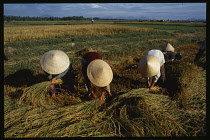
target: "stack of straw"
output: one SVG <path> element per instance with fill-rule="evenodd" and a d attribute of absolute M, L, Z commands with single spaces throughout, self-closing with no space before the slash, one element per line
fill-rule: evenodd
<path fill-rule="evenodd" d="M 21 96 L 18 100 L 18 104 L 22 104 L 24 103 L 30 105 L 34 107 L 37 107 L 49 105 L 65 105 L 74 104 L 82 101 L 81 100 L 79 97 L 70 96 L 69 92 L 65 90 L 61 89 L 61 86 L 59 85 L 63 84 L 63 81 L 61 79 L 57 79 L 56 82 L 56 84 L 60 86 L 60 87 L 61 93 L 57 94 L 56 96 L 52 98 L 51 96 L 50 89 L 50 81 L 41 82 L 26 88 L 23 92 Z"/>
<path fill-rule="evenodd" d="M 14 128 L 10 128 L 4 133 L 8 137 L 15 134 L 18 137 L 88 137 L 112 137 L 116 136 L 120 137 L 153 136 L 187 136 L 188 134 L 183 128 L 182 122 L 180 122 L 179 117 L 182 113 L 178 109 L 174 109 L 174 105 L 168 97 L 163 95 L 151 94 L 148 91 L 148 89 L 137 89 L 116 97 L 102 106 L 99 106 L 99 102 L 97 99 L 89 101 L 76 104 L 75 105 L 58 107 L 54 106 L 49 106 L 39 113 L 34 114 L 34 110 L 28 110 L 20 121 L 22 123 L 15 123 Z M 9 116 L 10 112 L 5 116 Z"/>
<path fill-rule="evenodd" d="M 45 81 L 45 82 L 38 83 L 29 87 L 28 87 L 24 90 L 22 95 L 21 96 L 18 100 L 19 105 L 20 104 L 25 103 L 31 105 L 35 107 L 39 106 L 43 106 L 47 104 L 48 104 L 47 98 L 46 98 L 48 93 L 49 93 L 50 82 L 49 81 Z"/>

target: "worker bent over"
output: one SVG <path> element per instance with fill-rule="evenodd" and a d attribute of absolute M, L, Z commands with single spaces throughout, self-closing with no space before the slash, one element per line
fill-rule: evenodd
<path fill-rule="evenodd" d="M 82 59 L 82 74 L 83 74 L 86 91 L 91 94 L 94 98 L 98 98 L 97 97 L 94 93 L 92 88 L 91 83 L 99 87 L 101 87 L 102 91 L 102 93 L 100 97 L 99 96 L 100 104 L 102 104 L 104 103 L 104 95 L 106 91 L 108 92 L 110 96 L 112 95 L 110 92 L 110 84 L 113 78 L 113 74 L 111 69 L 109 65 L 104 61 L 102 60 L 102 56 L 99 54 L 95 52 L 89 52 L 85 54 Z"/>
<path fill-rule="evenodd" d="M 59 50 L 52 50 L 47 52 L 42 56 L 42 57 L 40 61 L 41 66 L 48 78 L 51 82 L 50 86 L 50 90 L 52 94 L 52 96 L 55 96 L 56 93 L 59 93 L 59 91 L 57 91 L 55 86 L 56 82 L 56 80 L 62 78 L 62 77 L 66 77 L 67 81 L 68 87 L 72 93 L 74 90 L 74 86 L 72 78 L 73 78 L 72 71 L 72 67 L 68 56 L 63 51 Z"/>
<path fill-rule="evenodd" d="M 138 68 L 141 74 L 146 78 L 149 90 L 151 91 L 155 84 L 161 76 L 162 83 L 163 81 L 164 83 L 166 79 L 165 74 L 165 70 L 164 65 L 165 61 L 163 53 L 159 50 L 149 50 L 145 55 L 140 61 L 138 65 Z"/>

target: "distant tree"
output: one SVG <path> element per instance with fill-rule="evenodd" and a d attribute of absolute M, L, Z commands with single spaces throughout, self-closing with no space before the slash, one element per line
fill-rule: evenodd
<path fill-rule="evenodd" d="M 100 20 L 100 18 L 99 17 L 95 17 L 92 19 L 96 20 Z"/>
<path fill-rule="evenodd" d="M 13 16 L 4 16 L 4 21 L 8 21 L 7 22 L 15 20 L 13 21 L 59 21 L 74 20 L 87 20 L 91 18 L 85 18 L 82 16 L 76 16 L 60 17 L 33 17 L 25 16 L 27 17 Z M 94 19 L 100 19 L 96 17 L 95 17 Z"/>

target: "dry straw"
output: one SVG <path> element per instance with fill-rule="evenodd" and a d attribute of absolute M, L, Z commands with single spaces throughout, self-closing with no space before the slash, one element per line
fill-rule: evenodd
<path fill-rule="evenodd" d="M 20 98 L 19 98 L 17 103 L 21 105 L 21 104 L 25 104 L 30 105 L 33 107 L 40 107 L 50 105 L 59 105 L 57 106 L 64 105 L 68 105 L 77 103 L 81 102 L 81 99 L 78 97 L 72 96 L 70 91 L 66 89 L 61 89 L 63 82 L 61 79 L 57 79 L 56 82 L 57 88 L 62 92 L 53 97 L 51 96 L 50 87 L 50 81 L 41 82 L 26 88 L 27 89 L 24 89 Z"/>
<path fill-rule="evenodd" d="M 187 134 L 183 128 L 179 119 L 180 112 L 174 109 L 174 103 L 166 96 L 162 95 L 150 94 L 147 89 L 137 89 L 121 95 L 117 95 L 114 99 L 108 102 L 101 107 L 97 99 L 69 106 L 57 107 L 52 105 L 45 108 L 36 108 L 27 110 L 23 110 L 21 113 L 20 107 L 16 109 L 16 112 L 13 117 L 20 118 L 15 122 L 10 122 L 8 118 L 15 110 L 6 114 L 5 120 L 5 137 L 111 137 L 117 136 L 119 137 L 134 136 L 132 137 L 141 136 L 186 136 Z M 15 124 L 11 127 L 9 127 L 12 123 Z"/>
<path fill-rule="evenodd" d="M 170 92 L 172 97 L 173 97 L 178 100 L 179 106 L 183 108 L 188 109 L 192 107 L 193 106 L 200 106 L 198 102 L 205 104 L 205 100 L 206 98 L 204 93 L 204 95 L 203 95 L 199 93 L 203 93 L 199 91 L 199 85 L 202 85 L 200 79 L 203 79 L 201 74 L 202 72 L 201 68 L 198 67 L 193 64 L 187 62 L 181 61 L 170 61 L 172 62 L 168 62 L 165 64 L 167 83 L 167 88 Z M 199 100 L 195 99 L 197 98 L 199 97 L 201 98 Z M 198 97 L 195 97 L 199 94 L 200 94 Z"/>
<path fill-rule="evenodd" d="M 126 93 L 122 94 L 118 91 L 119 94 L 111 100 L 107 100 L 105 104 L 100 107 L 97 99 L 66 106 L 45 105 L 45 108 L 40 107 L 28 109 L 25 105 L 21 105 L 17 108 L 10 110 L 11 106 L 15 103 L 5 97 L 5 101 L 4 130 L 4 135 L 6 138 L 17 137 L 17 138 L 24 137 L 102 137 L 135 137 L 139 136 L 143 137 L 164 136 L 206 136 L 206 111 L 206 98 L 203 89 L 205 89 L 205 78 L 203 78 L 201 70 L 193 64 L 185 61 L 174 61 L 170 62 L 166 62 L 165 65 L 167 81 L 167 88 L 170 95 L 174 89 L 175 100 L 171 100 L 171 98 L 165 95 L 153 94 L 144 88 L 132 90 Z M 23 101 L 27 100 L 25 94 L 24 97 Z M 27 96 L 31 97 L 30 93 L 28 92 Z M 112 88 L 118 90 L 116 86 Z M 135 70 L 137 69 L 135 65 Z M 120 67 L 124 68 L 125 66 Z"/>
<path fill-rule="evenodd" d="M 150 31 L 155 29 L 148 28 L 130 27 L 122 26 L 110 25 L 102 24 L 98 24 L 93 26 L 91 25 L 58 25 L 48 26 L 44 26 L 18 27 L 5 27 L 4 30 L 4 37 L 5 41 L 11 41 L 24 40 L 33 39 L 48 38 L 52 38 L 60 36 L 71 35 L 86 35 L 88 34 L 93 35 L 91 34 L 98 35 L 110 34 L 123 33 L 133 31 Z"/>
<path fill-rule="evenodd" d="M 25 103 L 36 107 L 37 106 L 43 106 L 47 104 L 48 104 L 47 99 L 46 97 L 49 91 L 50 83 L 50 81 L 46 81 L 44 82 L 38 83 L 29 87 L 28 87 L 24 90 L 22 95 L 21 96 L 18 100 L 19 105 L 20 104 Z"/>

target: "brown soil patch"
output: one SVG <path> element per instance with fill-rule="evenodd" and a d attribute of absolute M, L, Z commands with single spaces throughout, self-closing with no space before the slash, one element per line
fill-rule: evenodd
<path fill-rule="evenodd" d="M 180 37 L 188 37 L 192 38 L 196 36 L 195 35 L 194 33 L 189 33 L 185 34 L 181 34 Z"/>

